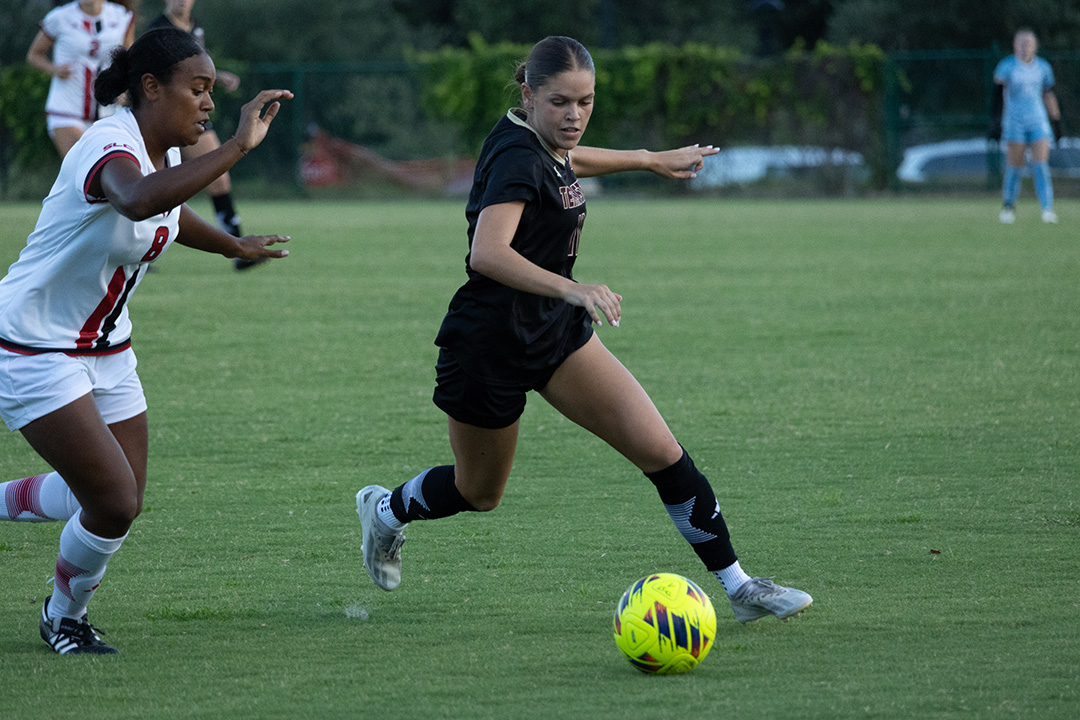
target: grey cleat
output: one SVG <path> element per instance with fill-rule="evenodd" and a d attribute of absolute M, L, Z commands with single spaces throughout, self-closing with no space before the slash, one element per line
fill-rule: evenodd
<path fill-rule="evenodd" d="M 396 532 L 387 527 L 385 523 L 378 518 L 377 509 L 380 501 L 390 490 L 377 485 L 369 485 L 356 494 L 357 511 L 362 525 L 363 537 L 362 551 L 364 565 L 376 585 L 390 592 L 400 584 L 401 574 L 401 561 L 400 550 L 405 538 L 403 532 Z"/>
<path fill-rule="evenodd" d="M 811 596 L 803 591 L 774 584 L 770 578 L 757 577 L 744 583 L 730 600 L 736 619 L 743 623 L 756 621 L 765 616 L 772 615 L 782 620 L 798 615 L 812 604 L 813 600 Z"/>

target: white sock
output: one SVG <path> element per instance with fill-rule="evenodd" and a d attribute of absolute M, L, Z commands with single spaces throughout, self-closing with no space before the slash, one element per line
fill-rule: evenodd
<path fill-rule="evenodd" d="M 390 501 L 393 492 L 388 492 L 380 501 L 377 508 L 377 516 L 382 521 L 393 531 L 401 531 L 409 524 L 401 522 L 391 510 Z"/>
<path fill-rule="evenodd" d="M 48 617 L 81 618 L 104 574 L 108 561 L 119 548 L 127 535 L 113 539 L 96 536 L 81 526 L 81 509 L 66 524 L 61 534 L 60 549 L 54 580 L 54 591 L 48 607 Z"/>
<path fill-rule="evenodd" d="M 70 519 L 79 508 L 79 504 L 65 482 L 57 472 L 46 473 L 0 484 L 0 520 L 10 520 L 28 522 L 43 522 Z"/>
<path fill-rule="evenodd" d="M 723 585 L 728 596 L 732 597 L 745 582 L 751 579 L 742 569 L 738 561 L 714 573 Z"/>

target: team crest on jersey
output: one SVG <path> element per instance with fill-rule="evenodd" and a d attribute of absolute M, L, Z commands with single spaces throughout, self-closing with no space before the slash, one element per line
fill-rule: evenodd
<path fill-rule="evenodd" d="M 573 184 L 569 186 L 561 186 L 559 190 L 563 203 L 564 209 L 569 209 L 579 207 L 585 203 L 585 197 L 580 186 L 579 182 L 575 180 Z"/>

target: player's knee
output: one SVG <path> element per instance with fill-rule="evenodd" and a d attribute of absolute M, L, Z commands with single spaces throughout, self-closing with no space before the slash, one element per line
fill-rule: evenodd
<path fill-rule="evenodd" d="M 90 508 L 83 507 L 84 525 L 94 533 L 106 537 L 119 537 L 127 533 L 131 526 L 142 510 L 142 503 L 137 493 L 119 493 L 110 497 Z"/>
<path fill-rule="evenodd" d="M 128 531 L 142 510 L 135 501 L 114 507 L 104 518 L 116 537 Z"/>
<path fill-rule="evenodd" d="M 672 437 L 669 441 L 660 442 L 646 450 L 638 451 L 642 454 L 637 457 L 628 457 L 642 472 L 647 474 L 670 467 L 681 459 L 684 451 L 681 445 Z"/>
<path fill-rule="evenodd" d="M 501 497 L 493 496 L 485 496 L 474 500 L 470 500 L 470 503 L 477 512 L 490 512 L 497 508 L 501 500 Z"/>
<path fill-rule="evenodd" d="M 482 491 L 478 492 L 472 492 L 462 495 L 475 512 L 491 512 L 500 504 L 501 500 L 502 492 L 490 491 Z"/>

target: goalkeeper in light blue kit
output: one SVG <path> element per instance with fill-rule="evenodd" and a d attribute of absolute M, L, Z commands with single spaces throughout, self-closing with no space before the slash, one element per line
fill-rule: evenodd
<path fill-rule="evenodd" d="M 1028 29 L 1020 29 L 1014 37 L 1014 54 L 1000 61 L 994 72 L 994 81 L 998 86 L 1003 105 L 1001 129 L 1001 139 L 1007 143 L 1007 160 L 1003 183 L 1003 207 L 1000 214 L 1000 222 L 1010 224 L 1015 221 L 1015 204 L 1021 188 L 1021 172 L 1025 164 L 1025 152 L 1030 148 L 1036 194 L 1042 209 L 1042 221 L 1056 224 L 1057 217 L 1053 210 L 1053 192 L 1048 161 L 1051 141 L 1055 135 L 1052 125 L 1060 138 L 1060 110 L 1053 90 L 1054 76 L 1051 67 L 1044 59 L 1036 56 L 1037 42 L 1034 33 Z"/>

